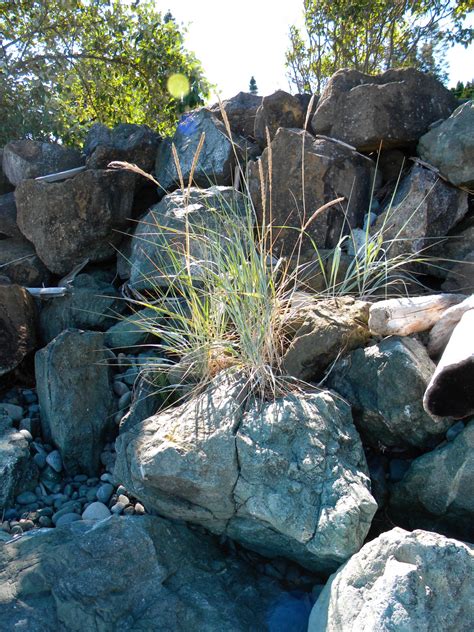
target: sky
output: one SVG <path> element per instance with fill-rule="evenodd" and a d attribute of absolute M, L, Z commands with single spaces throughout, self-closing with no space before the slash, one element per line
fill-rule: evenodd
<path fill-rule="evenodd" d="M 163 12 L 170 10 L 177 22 L 187 26 L 188 32 L 185 37 L 185 47 L 194 53 L 203 65 L 206 77 L 218 87 L 219 95 L 222 99 L 230 98 L 241 91 L 247 91 L 251 75 L 255 77 L 260 95 L 270 94 L 279 89 L 291 91 L 286 75 L 285 64 L 285 52 L 289 43 L 289 27 L 293 24 L 302 25 L 303 0 L 239 0 L 231 3 L 224 0 L 156 0 L 157 8 Z M 450 86 L 454 86 L 458 80 L 465 82 L 474 79 L 474 45 L 468 51 L 459 45 L 450 50 L 447 57 L 450 64 Z"/>

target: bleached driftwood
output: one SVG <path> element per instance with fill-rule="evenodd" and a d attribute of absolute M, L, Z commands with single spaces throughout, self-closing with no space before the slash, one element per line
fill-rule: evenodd
<path fill-rule="evenodd" d="M 426 411 L 432 415 L 460 419 L 474 413 L 474 308 L 464 313 L 453 332 L 437 367 L 429 383 L 424 396 L 423 405 Z"/>
<path fill-rule="evenodd" d="M 42 176 L 35 178 L 37 180 L 51 183 L 67 179 L 73 177 L 78 174 L 85 170 L 86 168 L 85 166 L 81 166 L 76 168 Z"/>
<path fill-rule="evenodd" d="M 462 301 L 467 297 L 457 294 L 440 294 L 420 297 L 391 299 L 378 302 L 371 305 L 369 315 L 369 329 L 374 334 L 385 336 L 392 335 L 404 336 L 430 329 L 447 309 Z"/>
<path fill-rule="evenodd" d="M 69 292 L 68 288 L 64 287 L 53 287 L 49 288 L 25 288 L 32 296 L 41 298 L 45 298 L 60 297 L 64 296 Z"/>
<path fill-rule="evenodd" d="M 438 322 L 435 324 L 430 332 L 427 348 L 430 356 L 434 357 L 438 356 L 442 353 L 446 346 L 454 329 L 465 312 L 474 308 L 474 295 L 472 295 L 460 303 L 451 307 L 444 312 Z M 474 336 L 474 331 L 471 335 Z"/>

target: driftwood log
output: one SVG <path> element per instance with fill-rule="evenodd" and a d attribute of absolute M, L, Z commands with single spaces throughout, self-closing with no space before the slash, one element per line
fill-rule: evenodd
<path fill-rule="evenodd" d="M 383 336 L 394 335 L 404 336 L 430 329 L 447 309 L 463 301 L 467 297 L 457 294 L 441 294 L 419 297 L 390 299 L 371 304 L 369 315 L 369 329 L 374 334 Z"/>
<path fill-rule="evenodd" d="M 427 348 L 430 356 L 435 357 L 440 356 L 447 345 L 453 331 L 456 326 L 465 312 L 474 308 L 474 295 L 472 295 L 460 303 L 448 309 L 444 312 L 439 320 L 433 327 L 430 332 Z M 474 331 L 471 335 L 474 336 Z"/>
<path fill-rule="evenodd" d="M 423 404 L 426 411 L 431 415 L 461 419 L 474 413 L 474 309 L 465 312 L 456 326 L 437 367 L 429 383 L 424 396 Z"/>
<path fill-rule="evenodd" d="M 64 171 L 37 177 L 36 180 L 40 181 L 49 182 L 49 183 L 61 181 L 73 177 L 87 169 L 84 166 L 79 167 Z"/>

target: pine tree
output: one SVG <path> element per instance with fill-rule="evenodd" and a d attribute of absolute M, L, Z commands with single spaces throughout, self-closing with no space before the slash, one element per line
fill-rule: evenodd
<path fill-rule="evenodd" d="M 258 93 L 258 89 L 256 81 L 253 75 L 250 80 L 249 87 L 249 92 L 254 95 L 257 95 Z"/>

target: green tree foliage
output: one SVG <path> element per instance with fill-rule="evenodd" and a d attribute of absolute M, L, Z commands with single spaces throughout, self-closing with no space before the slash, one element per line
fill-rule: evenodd
<path fill-rule="evenodd" d="M 254 77 L 255 76 L 252 76 L 249 83 L 249 92 L 254 95 L 257 95 L 258 93 L 258 89 L 256 81 Z"/>
<path fill-rule="evenodd" d="M 182 32 L 169 13 L 164 16 L 156 10 L 153 0 L 140 0 L 130 3 L 117 0 L 14 0 L 0 2 L 0 146 L 12 138 L 60 139 L 69 143 L 79 143 L 93 122 L 101 122 L 111 126 L 119 122 L 145 123 L 163 133 L 169 133 L 178 116 L 184 109 L 202 104 L 210 86 L 204 77 L 202 69 L 195 57 L 184 49 Z M 185 98 L 173 98 L 166 89 L 169 75 L 183 73 L 189 80 L 190 90 Z"/>
<path fill-rule="evenodd" d="M 457 98 L 462 100 L 465 99 L 469 100 L 470 99 L 474 99 L 474 80 L 470 82 L 465 83 L 458 81 L 455 88 L 451 88 L 451 90 L 456 97 Z"/>
<path fill-rule="evenodd" d="M 465 18 L 472 5 L 471 0 L 304 0 L 304 32 L 294 26 L 290 27 L 290 47 L 285 55 L 289 80 L 295 84 L 299 92 L 320 92 L 329 77 L 340 68 L 349 67 L 371 74 L 395 67 L 414 66 L 424 71 L 433 73 L 442 80 L 448 79 L 442 54 L 447 47 L 459 42 L 466 47 L 473 40 L 473 29 L 464 27 Z"/>

